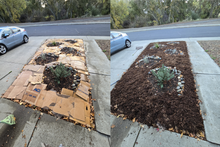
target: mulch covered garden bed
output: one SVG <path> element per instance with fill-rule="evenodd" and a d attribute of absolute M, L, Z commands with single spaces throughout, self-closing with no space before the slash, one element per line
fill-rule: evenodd
<path fill-rule="evenodd" d="M 153 43 L 149 44 L 118 82 L 115 87 L 111 92 L 111 112 L 116 115 L 151 126 L 176 132 L 200 139 L 205 139 L 203 120 L 200 111 L 199 103 L 201 102 L 198 98 L 196 91 L 195 84 L 186 44 L 185 42 L 179 41 L 178 43 L 160 42 L 160 47 L 155 49 Z M 174 77 L 170 80 L 163 84 L 163 89 L 158 83 L 158 81 L 152 73 L 152 70 L 156 72 L 164 65 L 169 71 L 174 73 Z M 143 61 L 146 56 L 154 57 L 158 56 L 161 59 L 157 62 L 151 62 L 139 65 Z M 173 51 L 174 48 L 175 54 L 168 54 L 168 52 Z"/>

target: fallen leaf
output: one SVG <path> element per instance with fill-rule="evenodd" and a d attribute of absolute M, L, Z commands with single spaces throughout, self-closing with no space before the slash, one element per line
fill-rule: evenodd
<path fill-rule="evenodd" d="M 200 132 L 200 136 L 204 138 L 204 133 L 202 132 Z"/>
<path fill-rule="evenodd" d="M 111 128 L 113 129 L 115 126 L 116 125 L 112 125 Z"/>
<path fill-rule="evenodd" d="M 135 118 L 131 121 L 134 123 L 135 122 Z"/>
<path fill-rule="evenodd" d="M 141 128 L 144 128 L 144 125 L 140 125 Z"/>
<path fill-rule="evenodd" d="M 169 128 L 169 131 L 174 131 L 174 129 L 173 128 Z"/>
<path fill-rule="evenodd" d="M 197 137 L 197 141 L 200 141 L 199 137 L 198 139 Z"/>
<path fill-rule="evenodd" d="M 183 133 L 182 131 L 180 138 L 182 138 L 183 134 Z"/>
<path fill-rule="evenodd" d="M 91 131 L 90 127 L 89 129 L 88 127 L 89 133 Z"/>

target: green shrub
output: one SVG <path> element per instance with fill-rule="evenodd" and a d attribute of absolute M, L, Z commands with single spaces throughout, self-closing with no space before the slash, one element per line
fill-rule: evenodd
<path fill-rule="evenodd" d="M 50 69 L 52 73 L 55 77 L 55 81 L 59 84 L 60 84 L 60 80 L 63 78 L 65 78 L 71 75 L 71 71 L 69 71 L 67 67 L 63 66 L 65 65 L 61 63 L 60 64 L 56 66 L 55 71 L 51 66 Z"/>
<path fill-rule="evenodd" d="M 42 60 L 46 60 L 46 56 L 45 53 L 42 53 L 40 56 Z"/>
<path fill-rule="evenodd" d="M 158 43 L 155 43 L 154 46 L 155 48 L 159 48 L 160 47 Z"/>
<path fill-rule="evenodd" d="M 146 55 L 143 59 L 144 64 L 145 63 L 149 63 L 148 55 L 147 57 Z"/>
<path fill-rule="evenodd" d="M 160 87 L 163 88 L 163 84 L 165 81 L 169 81 L 170 79 L 174 78 L 174 72 L 170 73 L 170 69 L 169 69 L 165 67 L 164 68 L 164 63 L 160 69 L 159 67 L 159 71 L 158 69 L 157 74 L 156 72 L 152 70 L 152 73 L 156 78 L 158 82 L 158 85 L 162 86 Z"/>

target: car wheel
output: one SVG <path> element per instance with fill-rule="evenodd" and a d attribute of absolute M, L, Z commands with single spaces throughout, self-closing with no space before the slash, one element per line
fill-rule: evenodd
<path fill-rule="evenodd" d="M 23 38 L 24 43 L 27 43 L 29 40 L 29 38 L 25 35 Z"/>
<path fill-rule="evenodd" d="M 130 48 L 131 46 L 131 42 L 128 40 L 126 40 L 125 44 L 127 48 Z"/>
<path fill-rule="evenodd" d="M 0 54 L 2 54 L 2 55 L 6 53 L 7 52 L 7 48 L 3 45 L 0 45 Z"/>

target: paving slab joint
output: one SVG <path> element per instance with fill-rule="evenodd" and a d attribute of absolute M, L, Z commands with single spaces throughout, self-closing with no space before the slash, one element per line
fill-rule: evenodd
<path fill-rule="evenodd" d="M 35 127 L 28 142 L 27 145 L 27 147 L 29 147 L 30 142 L 33 136 L 38 123 L 41 118 L 41 115 L 39 115 L 38 120 L 36 122 Z"/>
<path fill-rule="evenodd" d="M 139 136 L 140 132 L 142 128 L 140 127 L 139 131 L 135 140 L 133 147 L 135 147 L 136 142 Z"/>
<path fill-rule="evenodd" d="M 90 72 L 88 73 L 93 74 L 106 76 L 110 76 L 111 75 L 105 74 L 98 73 Z"/>
<path fill-rule="evenodd" d="M 206 73 L 197 73 L 193 72 L 193 74 L 206 75 L 220 75 L 220 74 L 216 74 Z"/>

